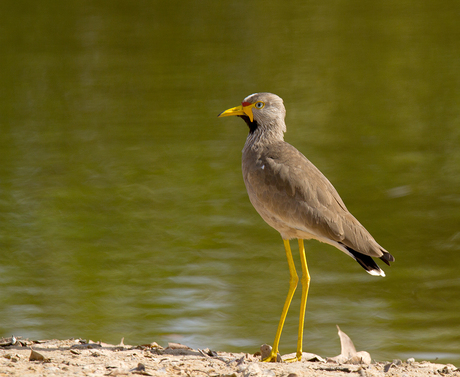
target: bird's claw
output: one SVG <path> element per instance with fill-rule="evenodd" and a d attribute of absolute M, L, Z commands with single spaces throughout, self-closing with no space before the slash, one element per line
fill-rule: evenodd
<path fill-rule="evenodd" d="M 300 362 L 302 357 L 301 353 L 300 355 L 296 355 L 296 357 L 291 358 L 283 360 L 284 362 L 288 363 L 295 362 L 299 361 Z"/>
<path fill-rule="evenodd" d="M 269 356 L 266 357 L 262 359 L 262 362 L 282 362 L 282 360 L 280 354 L 277 352 L 271 351 Z"/>

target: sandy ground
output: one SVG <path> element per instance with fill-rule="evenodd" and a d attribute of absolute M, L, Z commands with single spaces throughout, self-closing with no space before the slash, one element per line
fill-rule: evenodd
<path fill-rule="evenodd" d="M 307 353 L 303 359 L 311 358 L 318 361 L 307 361 L 288 363 L 262 363 L 260 355 L 252 355 L 241 353 L 216 352 L 209 350 L 192 349 L 178 344 L 170 344 L 166 349 L 155 343 L 135 346 L 96 343 L 79 339 L 32 341 L 12 338 L 0 339 L 0 376 L 132 376 L 138 375 L 149 376 L 201 376 L 250 377 L 265 376 L 302 377 L 325 376 L 338 377 L 344 376 L 351 377 L 356 376 L 363 377 L 382 376 L 421 377 L 437 375 L 460 377 L 460 370 L 452 365 L 435 364 L 423 361 L 419 362 L 412 359 L 405 361 L 382 362 L 367 364 L 346 364 L 324 360 Z"/>

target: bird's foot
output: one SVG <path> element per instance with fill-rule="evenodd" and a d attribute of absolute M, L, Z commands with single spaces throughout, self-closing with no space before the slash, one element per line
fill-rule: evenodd
<path fill-rule="evenodd" d="M 271 353 L 269 356 L 263 359 L 262 358 L 262 362 L 282 362 L 282 361 L 281 357 L 279 353 Z"/>
<path fill-rule="evenodd" d="M 296 356 L 292 358 L 290 358 L 283 360 L 284 362 L 289 363 L 294 362 L 301 361 L 302 355 L 302 353 L 298 354 L 296 354 Z"/>
<path fill-rule="evenodd" d="M 281 356 L 280 355 L 277 350 L 272 349 L 272 347 L 266 344 L 265 344 L 261 346 L 260 351 L 261 349 L 262 362 L 282 362 Z"/>

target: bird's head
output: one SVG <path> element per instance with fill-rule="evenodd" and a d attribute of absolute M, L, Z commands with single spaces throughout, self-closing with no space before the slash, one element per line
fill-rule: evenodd
<path fill-rule="evenodd" d="M 264 132 L 274 133 L 283 135 L 286 130 L 284 120 L 286 112 L 282 99 L 277 95 L 270 93 L 254 93 L 244 99 L 241 106 L 234 107 L 220 113 L 218 117 L 231 116 L 238 116 L 245 120 L 250 129 L 250 133 L 253 133 L 257 130 Z"/>

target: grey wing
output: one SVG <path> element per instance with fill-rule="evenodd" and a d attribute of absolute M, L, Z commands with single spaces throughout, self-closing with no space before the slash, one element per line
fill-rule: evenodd
<path fill-rule="evenodd" d="M 254 193 L 264 205 L 265 209 L 269 212 L 286 226 L 301 232 L 305 232 L 324 242 L 331 241 L 336 242 L 364 254 L 375 257 L 381 257 L 386 250 L 382 249 L 370 234 L 348 210 L 336 190 L 329 181 L 309 160 L 293 147 L 286 142 L 268 151 L 261 159 L 264 169 L 254 169 L 248 176 L 248 180 L 255 189 Z M 263 180 L 264 184 L 256 185 Z M 295 166 L 291 162 L 295 160 Z"/>

